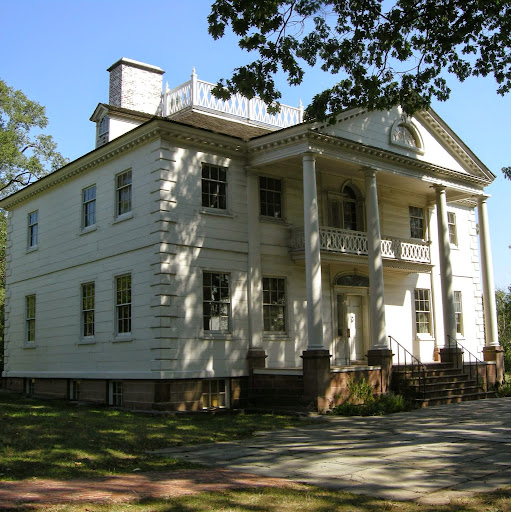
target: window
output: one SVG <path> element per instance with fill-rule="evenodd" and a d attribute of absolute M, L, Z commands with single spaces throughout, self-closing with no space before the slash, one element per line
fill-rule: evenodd
<path fill-rule="evenodd" d="M 109 132 L 109 118 L 108 116 L 104 116 L 101 120 L 99 124 L 98 133 L 99 137 Z"/>
<path fill-rule="evenodd" d="M 430 325 L 431 323 L 430 319 L 431 315 L 430 308 L 429 289 L 415 289 L 415 307 L 416 327 L 417 333 L 431 333 Z"/>
<path fill-rule="evenodd" d="M 264 331 L 271 332 L 279 332 L 281 333 L 286 331 L 286 307 L 285 284 L 285 279 L 281 278 L 271 278 L 263 277 L 263 309 Z"/>
<path fill-rule="evenodd" d="M 81 400 L 80 399 L 80 394 L 81 382 L 78 380 L 71 380 L 69 384 L 69 399 L 75 401 Z"/>
<path fill-rule="evenodd" d="M 281 180 L 279 179 L 264 177 L 260 177 L 259 181 L 260 191 L 260 215 L 280 219 L 282 218 L 282 187 Z"/>
<path fill-rule="evenodd" d="M 38 211 L 34 211 L 28 215 L 28 245 L 29 249 L 37 247 L 38 239 Z"/>
<path fill-rule="evenodd" d="M 95 225 L 96 221 L 96 186 L 92 185 L 82 191 L 82 224 L 83 228 L 87 228 Z"/>
<path fill-rule="evenodd" d="M 202 164 L 202 206 L 204 207 L 227 210 L 227 169 L 219 166 L 207 164 Z"/>
<path fill-rule="evenodd" d="M 116 406 L 123 406 L 123 381 L 112 381 L 110 388 L 110 404 Z"/>
<path fill-rule="evenodd" d="M 230 332 L 230 319 L 231 313 L 229 281 L 229 274 L 212 272 L 203 272 L 203 331 Z"/>
<path fill-rule="evenodd" d="M 336 228 L 351 230 L 362 230 L 363 205 L 362 201 L 358 199 L 359 196 L 354 186 L 345 185 L 341 193 L 328 192 L 328 205 L 329 225 Z"/>
<path fill-rule="evenodd" d="M 87 283 L 82 285 L 82 337 L 93 337 L 95 333 L 95 283 Z"/>
<path fill-rule="evenodd" d="M 131 212 L 132 208 L 132 171 L 128 170 L 116 176 L 116 200 L 117 208 L 116 215 L 120 216 L 125 214 Z"/>
<path fill-rule="evenodd" d="M 116 277 L 116 314 L 117 334 L 127 334 L 131 333 L 131 275 L 129 274 Z"/>
<path fill-rule="evenodd" d="M 35 333 L 36 311 L 36 295 L 30 295 L 26 297 L 26 342 L 35 342 Z"/>
<path fill-rule="evenodd" d="M 409 207 L 410 227 L 410 234 L 411 238 L 424 239 L 424 213 L 423 208 L 415 207 L 411 206 Z"/>
<path fill-rule="evenodd" d="M 34 378 L 30 378 L 26 380 L 25 387 L 25 391 L 26 395 L 30 397 L 34 396 L 35 392 L 35 380 Z"/>
<path fill-rule="evenodd" d="M 456 332 L 459 334 L 463 334 L 463 325 L 462 302 L 462 295 L 461 291 L 454 291 L 454 306 L 455 310 Z"/>
<path fill-rule="evenodd" d="M 450 244 L 457 245 L 457 236 L 456 221 L 456 217 L 455 213 L 451 212 L 447 212 L 448 220 L 448 226 L 449 238 Z"/>
<path fill-rule="evenodd" d="M 204 409 L 215 408 L 223 408 L 227 407 L 226 379 L 203 380 L 202 391 L 202 406 Z"/>

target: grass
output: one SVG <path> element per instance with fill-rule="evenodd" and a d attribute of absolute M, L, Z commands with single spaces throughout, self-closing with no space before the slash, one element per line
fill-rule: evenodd
<path fill-rule="evenodd" d="M 6 393 L 0 393 L 0 480 L 16 480 L 34 477 L 63 479 L 96 477 L 135 471 L 157 471 L 196 467 L 174 459 L 147 455 L 147 451 L 173 446 L 234 440 L 249 437 L 256 431 L 287 428 L 304 423 L 298 418 L 266 414 L 251 415 L 237 414 L 195 414 L 153 415 L 114 409 L 106 407 L 78 406 L 62 401 L 43 401 Z"/>
<path fill-rule="evenodd" d="M 464 499 L 457 500 L 445 505 L 431 505 L 385 500 L 338 491 L 327 490 L 303 485 L 301 489 L 282 489 L 276 488 L 244 489 L 222 492 L 211 492 L 177 498 L 154 500 L 144 500 L 134 503 L 91 504 L 83 503 L 74 505 L 68 504 L 51 505 L 53 504 L 35 505 L 15 510 L 19 512 L 32 512 L 42 510 L 46 512 L 214 512 L 297 512 L 368 512 L 511 512 L 511 491 L 498 491 Z"/>

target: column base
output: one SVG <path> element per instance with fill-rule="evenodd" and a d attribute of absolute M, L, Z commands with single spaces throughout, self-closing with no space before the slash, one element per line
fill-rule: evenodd
<path fill-rule="evenodd" d="M 370 349 L 367 354 L 369 366 L 381 366 L 381 386 L 380 393 L 383 394 L 390 392 L 390 387 L 392 372 L 392 350 L 386 348 L 384 349 Z"/>
<path fill-rule="evenodd" d="M 455 347 L 445 347 L 440 349 L 440 361 L 443 363 L 453 363 L 455 368 L 462 368 L 463 362 L 463 350 L 459 348 Z"/>
<path fill-rule="evenodd" d="M 261 348 L 250 348 L 248 351 L 247 356 L 249 372 L 256 368 L 265 368 L 265 360 L 267 357 L 265 350 Z"/>
<path fill-rule="evenodd" d="M 483 350 L 484 361 L 496 361 L 496 373 L 495 377 L 496 381 L 495 384 L 502 385 L 504 381 L 505 368 L 504 365 L 504 351 L 503 347 L 499 346 L 485 346 Z"/>
<path fill-rule="evenodd" d="M 331 398 L 329 393 L 331 384 L 330 361 L 331 355 L 327 349 L 315 349 L 313 350 L 307 350 L 302 353 L 303 365 L 303 379 L 304 399 L 308 402 L 312 401 L 314 405 L 319 413 L 325 413 L 330 407 Z"/>

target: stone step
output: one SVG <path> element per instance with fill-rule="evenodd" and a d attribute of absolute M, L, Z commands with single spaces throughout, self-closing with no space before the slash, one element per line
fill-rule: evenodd
<path fill-rule="evenodd" d="M 465 401 L 476 400 L 490 398 L 495 398 L 495 392 L 477 392 L 475 393 L 470 393 L 466 394 L 454 395 L 446 397 L 429 397 L 425 399 L 417 398 L 416 402 L 419 407 L 424 407 L 438 405 L 442 405 L 451 403 L 455 403 Z"/>

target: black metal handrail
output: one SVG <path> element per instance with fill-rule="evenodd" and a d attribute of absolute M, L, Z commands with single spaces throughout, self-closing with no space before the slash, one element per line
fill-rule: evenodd
<path fill-rule="evenodd" d="M 476 378 L 476 383 L 479 388 L 480 386 L 480 380 L 479 367 L 484 365 L 486 377 L 484 380 L 484 390 L 488 392 L 488 366 L 485 362 L 481 360 L 467 349 L 455 338 L 448 334 L 447 335 L 449 346 L 455 345 L 456 349 L 461 350 L 462 354 L 461 360 L 463 373 L 468 373 L 471 379 L 473 378 L 473 369 L 475 366 Z M 465 361 L 465 353 L 468 357 L 468 362 Z M 458 358 L 456 358 L 456 367 L 458 367 Z M 468 367 L 469 371 L 466 372 L 465 368 Z"/>
<path fill-rule="evenodd" d="M 416 357 L 410 352 L 393 337 L 389 336 L 390 347 L 393 351 L 393 342 L 397 347 L 396 353 L 398 366 L 401 366 L 401 355 L 403 353 L 405 372 L 409 366 L 412 378 L 417 377 L 419 382 L 419 389 L 425 397 L 427 367 Z M 408 364 L 407 360 L 411 360 L 410 364 Z"/>

